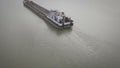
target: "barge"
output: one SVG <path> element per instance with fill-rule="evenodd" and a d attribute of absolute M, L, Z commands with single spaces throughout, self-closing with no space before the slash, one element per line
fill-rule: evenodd
<path fill-rule="evenodd" d="M 46 21 L 48 21 L 50 24 L 59 29 L 63 29 L 72 27 L 73 25 L 73 20 L 70 18 L 66 16 L 65 16 L 64 12 L 59 12 L 56 10 L 48 10 L 44 8 L 41 6 L 40 6 L 34 2 L 29 0 L 24 0 L 23 2 L 24 6 L 28 8 L 33 12 L 39 16 Z"/>

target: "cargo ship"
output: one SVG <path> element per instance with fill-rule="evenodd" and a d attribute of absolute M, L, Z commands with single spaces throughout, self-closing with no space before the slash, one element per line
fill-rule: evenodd
<path fill-rule="evenodd" d="M 66 16 L 65 16 L 64 12 L 60 12 L 56 10 L 48 10 L 45 8 L 30 0 L 24 0 L 23 2 L 24 6 L 28 8 L 33 12 L 39 16 L 46 21 L 48 21 L 50 24 L 59 29 L 71 28 L 73 25 L 73 20 L 70 18 Z"/>

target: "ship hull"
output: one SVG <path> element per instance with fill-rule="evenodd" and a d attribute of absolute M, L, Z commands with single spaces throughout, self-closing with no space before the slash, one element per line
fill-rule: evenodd
<path fill-rule="evenodd" d="M 68 25 L 64 25 L 64 24 L 65 23 L 61 24 L 48 17 L 48 15 L 50 12 L 50 11 L 38 5 L 32 1 L 25 1 L 27 2 L 23 2 L 25 7 L 27 7 L 29 9 L 41 18 L 53 26 L 58 29 L 62 29 L 71 28 L 72 25 L 73 27 L 73 23 L 72 23 Z M 59 24 L 60 24 L 60 25 L 59 26 Z"/>

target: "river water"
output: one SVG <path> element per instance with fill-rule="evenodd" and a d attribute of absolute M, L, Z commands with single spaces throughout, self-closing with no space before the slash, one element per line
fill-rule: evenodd
<path fill-rule="evenodd" d="M 120 16 L 120 1 L 118 0 L 34 0 L 36 3 L 50 10 L 51 9 L 55 9 L 59 11 L 64 11 L 67 16 L 71 17 L 74 21 L 74 26 L 70 29 L 62 30 L 58 30 L 53 27 L 26 8 L 23 5 L 22 0 L 0 0 L 0 68 L 119 68 L 120 66 L 120 53 L 119 55 L 120 47 Z"/>

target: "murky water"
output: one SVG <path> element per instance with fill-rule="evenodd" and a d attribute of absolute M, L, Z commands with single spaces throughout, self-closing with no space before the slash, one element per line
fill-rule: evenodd
<path fill-rule="evenodd" d="M 72 29 L 63 30 L 63 31 L 55 29 L 30 11 L 22 5 L 22 0 L 0 0 L 0 67 L 3 68 L 119 68 L 120 66 L 120 56 L 119 52 L 120 44 L 120 29 L 119 31 L 120 23 L 120 10 L 119 5 L 120 7 L 120 1 L 118 0 L 35 0 L 33 1 L 47 8 L 48 9 L 56 9 L 60 11 L 63 11 L 74 20 L 74 25 Z"/>

